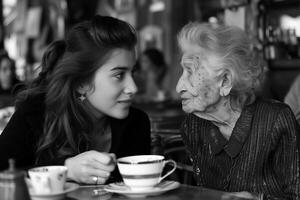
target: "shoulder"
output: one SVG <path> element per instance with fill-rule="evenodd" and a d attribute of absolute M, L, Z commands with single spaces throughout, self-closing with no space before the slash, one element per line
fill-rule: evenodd
<path fill-rule="evenodd" d="M 16 112 L 25 113 L 23 114 L 30 115 L 36 113 L 40 113 L 44 111 L 45 109 L 45 95 L 43 94 L 37 94 L 39 95 L 29 96 L 27 97 L 16 105 Z"/>
<path fill-rule="evenodd" d="M 271 115 L 279 113 L 277 114 L 279 114 L 283 112 L 292 114 L 292 112 L 289 106 L 286 104 L 282 102 L 272 99 L 257 99 L 255 103 L 254 104 L 256 108 L 257 112 L 262 111 L 263 111 L 264 114 L 268 114 Z"/>
<path fill-rule="evenodd" d="M 260 127 L 265 127 L 261 130 L 272 130 L 267 132 L 271 134 L 271 135 L 276 136 L 279 138 L 282 133 L 285 133 L 294 134 L 295 131 L 298 132 L 299 128 L 298 124 L 294 115 L 292 111 L 288 105 L 284 103 L 274 100 L 259 100 L 254 104 L 256 104 L 254 123 L 259 124 L 260 124 Z"/>
<path fill-rule="evenodd" d="M 255 103 L 253 104 L 254 110 L 254 118 L 257 123 L 264 125 L 270 127 L 268 126 L 274 127 L 275 123 L 282 121 L 286 121 L 287 120 L 293 123 L 296 119 L 290 107 L 286 104 L 282 102 L 276 100 L 270 99 L 257 99 Z"/>

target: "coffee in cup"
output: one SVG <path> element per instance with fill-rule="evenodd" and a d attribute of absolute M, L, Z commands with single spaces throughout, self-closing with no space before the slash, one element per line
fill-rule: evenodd
<path fill-rule="evenodd" d="M 67 167 L 65 166 L 45 166 L 41 167 L 38 167 L 27 170 L 30 178 L 30 183 L 35 194 L 47 194 L 63 192 L 65 183 L 66 183 L 67 171 Z"/>
<path fill-rule="evenodd" d="M 117 165 L 119 169 L 121 175 L 125 184 L 125 185 L 129 186 L 131 190 L 146 190 L 152 188 L 159 183 L 165 178 L 175 171 L 176 167 L 176 162 L 172 160 L 165 160 L 164 156 L 158 155 L 141 155 L 137 156 L 132 156 L 120 158 L 117 161 Z M 168 164 L 172 164 L 173 168 L 166 173 L 166 174 L 162 176 L 163 168 Z"/>

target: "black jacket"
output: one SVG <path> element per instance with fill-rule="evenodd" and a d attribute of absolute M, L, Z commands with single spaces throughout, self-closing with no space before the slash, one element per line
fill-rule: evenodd
<path fill-rule="evenodd" d="M 8 166 L 8 158 L 14 158 L 16 162 L 16 166 L 19 168 L 27 169 L 35 165 L 35 154 L 37 142 L 42 132 L 45 107 L 44 103 L 44 97 L 38 95 L 36 98 L 27 100 L 18 107 L 7 125 L 0 136 L 0 170 L 5 170 Z M 150 135 L 150 122 L 148 116 L 143 112 L 137 109 L 131 107 L 127 118 L 121 120 L 110 118 L 112 136 L 112 140 L 110 152 L 116 154 L 117 158 L 125 156 L 143 154 L 150 154 L 150 144 L 151 140 Z M 63 158 L 48 159 L 47 163 L 41 163 L 44 165 L 54 165 L 56 164 L 63 165 L 64 161 L 67 157 Z"/>

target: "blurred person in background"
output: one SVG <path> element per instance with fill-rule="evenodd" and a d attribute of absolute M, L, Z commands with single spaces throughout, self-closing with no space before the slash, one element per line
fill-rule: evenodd
<path fill-rule="evenodd" d="M 255 94 L 256 88 L 260 87 L 264 74 L 261 66 L 250 48 L 251 44 L 245 33 L 240 28 L 221 25 L 215 26 L 195 22 L 185 25 L 178 35 L 179 46 L 182 52 L 181 64 L 183 72 L 177 84 L 176 89 L 182 100 L 182 108 L 188 114 L 182 124 L 182 136 L 188 153 L 192 162 L 194 173 L 198 186 L 230 192 L 234 192 L 239 196 L 252 199 L 300 199 L 299 148 L 299 126 L 290 108 L 285 104 L 276 100 L 258 98 Z"/>
<path fill-rule="evenodd" d="M 165 101 L 168 97 L 168 88 L 167 81 L 166 77 L 168 69 L 163 53 L 159 50 L 155 48 L 149 48 L 142 53 L 138 63 L 137 78 L 137 84 L 139 87 L 139 93 L 137 97 L 137 101 L 148 102 L 158 102 Z"/>
<path fill-rule="evenodd" d="M 0 108 L 6 107 L 9 106 L 13 106 L 16 94 L 19 91 L 21 83 L 17 77 L 16 73 L 16 69 L 14 60 L 9 57 L 7 53 L 3 53 L 0 57 Z"/>
<path fill-rule="evenodd" d="M 0 58 L 0 130 L 2 130 L 5 126 L 7 122 L 15 111 L 15 107 L 14 106 L 17 93 L 22 89 L 24 85 L 23 85 L 21 81 L 17 78 L 16 71 L 15 61 L 9 57 L 7 52 L 5 51 L 1 53 Z"/>
<path fill-rule="evenodd" d="M 65 165 L 68 169 L 68 178 L 79 183 L 90 184 L 101 184 L 111 181 L 117 181 L 121 178 L 115 168 L 117 158 L 131 155 L 150 154 L 150 124 L 148 116 L 143 112 L 130 106 L 137 89 L 132 76 L 133 67 L 136 61 L 135 48 L 137 40 L 135 30 L 127 23 L 115 18 L 96 15 L 89 21 L 82 22 L 74 26 L 69 32 L 65 40 L 58 40 L 49 46 L 43 56 L 40 74 L 28 88 L 19 95 L 15 112 L 0 136 L 0 170 L 7 168 L 7 159 L 15 158 L 17 167 L 28 168 L 39 165 Z"/>

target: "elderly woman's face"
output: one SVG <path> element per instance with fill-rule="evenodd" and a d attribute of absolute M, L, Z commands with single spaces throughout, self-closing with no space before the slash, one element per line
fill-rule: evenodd
<path fill-rule="evenodd" d="M 216 66 L 218 64 L 215 56 L 207 54 L 199 49 L 194 45 L 181 46 L 183 53 L 182 59 L 181 63 L 183 70 L 182 74 L 178 82 L 176 87 L 176 91 L 180 94 L 182 101 L 182 106 L 184 111 L 188 113 L 199 112 L 208 112 L 216 109 L 214 105 L 218 103 L 220 99 L 220 81 L 218 81 L 216 77 L 216 73 L 212 70 L 212 66 Z"/>

